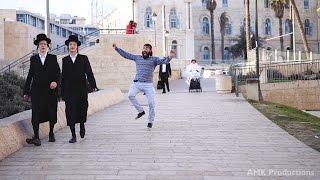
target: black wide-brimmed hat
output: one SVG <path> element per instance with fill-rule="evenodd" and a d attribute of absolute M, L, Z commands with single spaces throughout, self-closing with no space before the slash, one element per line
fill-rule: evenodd
<path fill-rule="evenodd" d="M 77 36 L 75 35 L 70 35 L 68 39 L 65 41 L 65 45 L 68 46 L 69 46 L 69 43 L 72 42 L 76 42 L 78 46 L 81 46 L 81 42 L 79 41 Z"/>
<path fill-rule="evenodd" d="M 51 43 L 51 39 L 50 39 L 45 35 L 47 34 L 38 34 L 35 41 L 34 40 L 34 45 L 38 46 L 40 41 L 44 41 L 43 40 L 47 41 L 48 45 L 49 44 Z"/>

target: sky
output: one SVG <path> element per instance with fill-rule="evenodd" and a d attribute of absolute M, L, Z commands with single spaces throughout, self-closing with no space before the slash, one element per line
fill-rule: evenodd
<path fill-rule="evenodd" d="M 70 14 L 74 16 L 86 17 L 86 23 L 89 24 L 91 23 L 91 0 L 50 0 L 50 12 L 59 16 L 61 14 Z M 45 16 L 45 4 L 46 0 L 1 0 L 0 9 L 20 9 L 27 10 L 33 13 L 39 13 Z M 116 8 L 117 8 L 122 12 L 121 19 L 122 23 L 127 23 L 132 17 L 132 0 L 97 0 L 103 3 L 104 15 Z"/>

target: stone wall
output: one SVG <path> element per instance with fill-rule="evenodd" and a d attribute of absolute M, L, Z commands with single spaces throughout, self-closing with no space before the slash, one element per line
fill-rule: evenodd
<path fill-rule="evenodd" d="M 128 90 L 136 72 L 135 62 L 123 58 L 112 48 L 112 44 L 116 43 L 118 47 L 123 49 L 133 54 L 141 54 L 142 48 L 145 43 L 149 43 L 148 37 L 140 34 L 134 35 L 105 35 L 100 38 L 100 43 L 83 51 L 79 52 L 86 54 L 89 58 L 91 65 L 99 87 L 115 87 L 119 88 L 124 91 Z M 171 80 L 175 80 L 181 78 L 181 73 L 184 69 L 186 65 L 190 63 L 190 60 L 173 59 L 171 62 L 171 66 L 173 71 L 172 75 Z M 156 67 L 154 74 L 154 83 L 158 82 L 158 67 Z M 161 57 L 162 53 L 160 49 L 155 48 L 154 55 Z"/>
<path fill-rule="evenodd" d="M 320 84 L 320 80 L 311 80 L 309 81 L 298 81 L 278 83 L 271 83 L 261 84 L 261 88 L 264 101 L 278 103 L 286 105 L 297 108 L 303 110 L 320 110 L 320 90 L 319 92 Z M 247 96 L 245 85 L 244 86 L 240 86 L 240 90 L 246 98 Z"/>
<path fill-rule="evenodd" d="M 15 152 L 21 148 L 26 145 L 25 140 L 28 137 L 32 137 L 33 133 L 31 122 L 31 110 L 29 110 L 0 120 L 0 160 Z M 123 95 L 119 89 L 106 89 L 93 93 L 89 94 L 89 102 L 88 115 L 90 115 L 105 108 L 118 103 L 124 99 Z M 55 127 L 55 131 L 60 129 L 66 127 L 65 108 L 64 102 L 60 102 L 58 106 L 58 121 Z M 40 126 L 40 137 L 43 138 L 48 135 L 49 129 L 48 123 L 42 123 Z"/>
<path fill-rule="evenodd" d="M 36 49 L 36 47 L 33 43 L 34 40 L 39 33 L 44 33 L 44 31 L 40 29 L 23 23 L 7 21 L 3 23 L 5 27 L 4 30 L 5 37 L 4 40 L 5 47 L 4 48 L 5 53 L 4 55 L 4 59 L 6 59 L 7 63 L 18 58 L 19 58 Z M 51 48 L 56 48 L 57 45 L 63 45 L 66 38 L 63 38 L 52 33 L 50 37 L 52 41 Z"/>

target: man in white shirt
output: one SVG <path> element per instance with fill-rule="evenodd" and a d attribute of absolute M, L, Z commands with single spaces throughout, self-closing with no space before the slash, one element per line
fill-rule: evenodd
<path fill-rule="evenodd" d="M 159 80 L 160 80 L 163 87 L 163 92 L 161 93 L 166 93 L 165 85 L 167 87 L 167 91 L 170 92 L 169 83 L 169 82 L 168 78 L 171 77 L 171 68 L 170 63 L 166 64 L 161 64 L 159 68 Z"/>

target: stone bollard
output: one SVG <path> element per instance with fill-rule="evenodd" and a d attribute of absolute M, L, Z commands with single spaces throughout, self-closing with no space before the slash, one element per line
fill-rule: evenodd
<path fill-rule="evenodd" d="M 247 99 L 257 101 L 259 101 L 258 85 L 258 79 L 256 78 L 250 78 L 252 79 L 247 79 L 246 82 L 246 87 Z"/>

